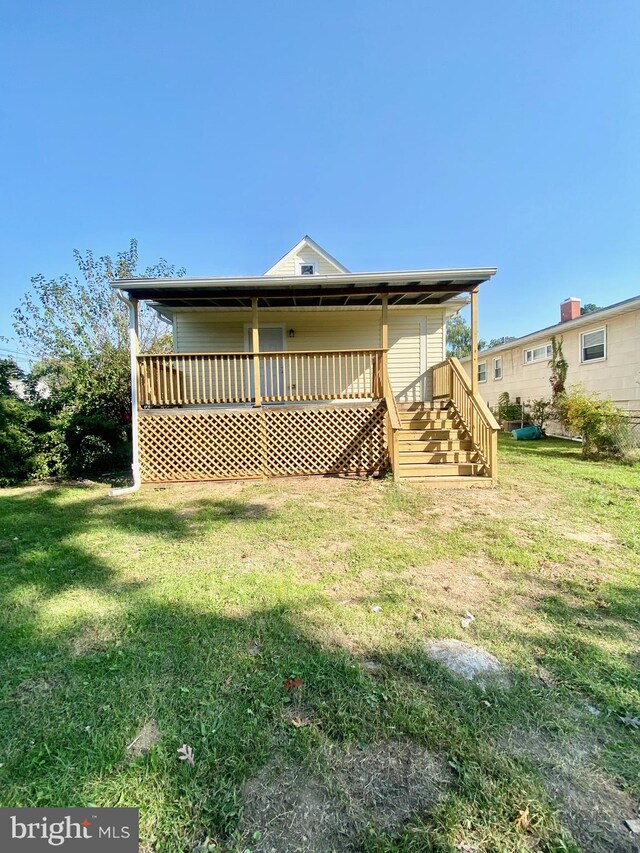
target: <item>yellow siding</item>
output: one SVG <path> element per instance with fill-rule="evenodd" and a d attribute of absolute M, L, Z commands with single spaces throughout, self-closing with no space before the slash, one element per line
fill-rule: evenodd
<path fill-rule="evenodd" d="M 444 359 L 444 315 L 442 309 L 391 309 L 389 313 L 390 341 L 389 370 L 392 386 L 400 401 L 422 400 L 426 370 Z M 380 348 L 380 311 L 321 311 L 263 311 L 258 319 L 261 326 L 282 325 L 284 329 L 284 346 L 287 351 L 305 351 Z M 176 352 L 207 352 L 211 353 L 232 352 L 245 352 L 248 348 L 246 325 L 250 323 L 251 315 L 249 311 L 176 311 L 174 318 L 174 347 Z M 288 334 L 291 329 L 295 332 L 292 339 Z M 430 399 L 430 387 L 426 399 Z"/>
<path fill-rule="evenodd" d="M 422 366 L 423 361 L 425 320 L 424 316 L 406 315 L 394 313 L 390 313 L 389 324 L 389 346 L 388 365 L 390 381 L 396 398 L 402 402 L 410 402 L 424 399 L 424 378 Z"/>
<path fill-rule="evenodd" d="M 590 323 L 568 330 L 556 329 L 556 337 L 563 339 L 563 353 L 568 362 L 567 387 L 582 385 L 590 392 L 596 392 L 624 407 L 633 410 L 640 410 L 640 308 L 598 321 L 597 315 Z M 550 370 L 547 359 L 535 363 L 523 364 L 523 350 L 550 343 L 550 334 L 545 334 L 525 344 L 519 344 L 492 355 L 485 356 L 480 352 L 478 362 L 487 362 L 487 381 L 479 383 L 479 391 L 490 406 L 496 406 L 501 393 L 507 391 L 512 399 L 519 397 L 524 401 L 540 398 L 549 398 L 551 393 L 549 381 Z M 607 354 L 606 360 L 580 363 L 580 334 L 599 329 L 606 326 Z M 497 381 L 493 380 L 493 358 L 502 356 L 503 378 Z M 465 369 L 469 372 L 470 368 L 469 360 L 464 360 Z"/>
<path fill-rule="evenodd" d="M 342 271 L 337 267 L 328 261 L 313 249 L 309 247 L 302 248 L 296 255 L 286 256 L 271 269 L 266 275 L 277 275 L 281 276 L 288 275 L 298 275 L 298 269 L 297 264 L 298 260 L 304 263 L 316 263 L 316 275 L 332 275 Z"/>

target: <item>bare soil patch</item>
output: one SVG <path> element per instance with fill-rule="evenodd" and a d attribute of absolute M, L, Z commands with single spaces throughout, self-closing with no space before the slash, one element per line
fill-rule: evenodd
<path fill-rule="evenodd" d="M 69 640 L 72 656 L 77 657 L 86 656 L 104 651 L 114 641 L 114 635 L 112 631 L 103 626 L 99 628 L 94 626 L 88 626 L 79 634 L 73 637 Z"/>
<path fill-rule="evenodd" d="M 242 839 L 239 850 L 248 845 L 257 853 L 323 853 L 358 850 L 358 838 L 370 825 L 387 832 L 398 830 L 416 814 L 423 814 L 443 796 L 452 778 L 444 761 L 421 747 L 407 742 L 388 742 L 360 748 L 351 746 L 346 749 L 334 745 L 326 751 L 326 771 L 312 773 L 300 765 L 286 762 L 281 756 L 270 761 L 244 788 L 244 813 L 240 828 Z"/>
<path fill-rule="evenodd" d="M 38 678 L 28 679 L 19 684 L 12 695 L 12 699 L 19 704 L 30 704 L 34 702 L 40 702 L 53 694 L 56 689 L 60 686 L 60 678 Z"/>
<path fill-rule="evenodd" d="M 149 752 L 153 746 L 157 745 L 161 741 L 162 734 L 155 720 L 152 719 L 144 724 L 140 731 L 127 747 L 127 752 L 130 757 L 135 758 Z"/>
<path fill-rule="evenodd" d="M 592 853 L 638 853 L 640 849 L 640 837 L 631 833 L 624 822 L 640 817 L 640 804 L 613 783 L 595 764 L 599 748 L 592 742 L 562 741 L 541 732 L 513 729 L 505 740 L 504 745 L 510 753 L 528 759 L 539 772 L 550 799 L 558 810 L 560 820 L 568 828 L 585 851 Z"/>

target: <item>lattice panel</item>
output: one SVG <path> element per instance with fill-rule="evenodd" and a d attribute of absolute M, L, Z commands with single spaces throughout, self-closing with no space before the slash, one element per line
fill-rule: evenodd
<path fill-rule="evenodd" d="M 370 472 L 384 467 L 386 463 L 386 452 L 384 422 L 384 407 L 352 408 L 341 407 L 331 408 L 266 409 L 267 461 L 266 476 L 280 476 L 323 473 L 359 473 Z"/>
<path fill-rule="evenodd" d="M 260 436 L 263 431 L 263 420 L 257 411 L 249 411 L 155 415 L 141 415 L 139 423 L 140 444 L 139 449 L 142 482 L 188 481 L 249 478 L 259 476 L 262 468 L 262 449 Z"/>
<path fill-rule="evenodd" d="M 331 473 L 361 473 L 374 471 L 389 466 L 384 424 L 385 408 L 382 404 L 376 407 L 295 408 L 266 407 L 259 410 L 218 411 L 155 415 L 141 413 L 139 421 L 141 478 L 143 482 L 193 481 Z"/>

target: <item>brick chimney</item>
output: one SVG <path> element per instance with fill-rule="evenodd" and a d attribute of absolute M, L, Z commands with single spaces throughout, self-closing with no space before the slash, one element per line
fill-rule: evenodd
<path fill-rule="evenodd" d="M 581 316 L 581 300 L 576 297 L 569 297 L 560 304 L 561 317 L 560 322 L 563 323 L 577 318 Z"/>

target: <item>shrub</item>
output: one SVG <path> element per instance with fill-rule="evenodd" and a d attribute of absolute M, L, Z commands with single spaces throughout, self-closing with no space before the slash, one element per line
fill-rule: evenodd
<path fill-rule="evenodd" d="M 99 415 L 73 414 L 60 432 L 67 454 L 65 469 L 72 476 L 85 476 L 89 474 L 101 474 L 121 464 L 123 455 L 127 453 L 127 433 L 125 428 L 115 420 Z"/>
<path fill-rule="evenodd" d="M 573 388 L 567 393 L 560 396 L 556 402 L 556 407 L 559 415 L 573 433 L 582 437 L 582 452 L 585 457 L 622 457 L 630 444 L 629 428 L 626 413 L 611 401 L 602 398 L 596 394 L 588 394 L 583 387 L 578 386 Z"/>
<path fill-rule="evenodd" d="M 550 400 L 541 398 L 541 399 L 532 400 L 527 402 L 528 416 L 532 424 L 536 426 L 542 431 L 544 431 L 544 427 L 547 420 L 551 417 L 552 411 L 552 404 Z"/>
<path fill-rule="evenodd" d="M 523 410 L 521 405 L 514 402 L 512 403 L 508 392 L 504 392 L 500 395 L 496 415 L 500 422 L 509 421 L 515 421 L 523 419 Z"/>

